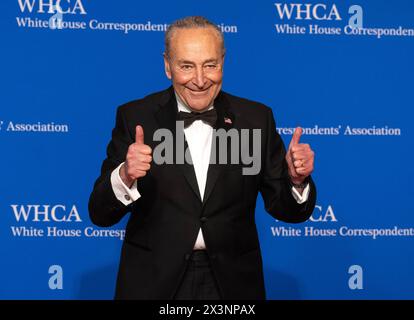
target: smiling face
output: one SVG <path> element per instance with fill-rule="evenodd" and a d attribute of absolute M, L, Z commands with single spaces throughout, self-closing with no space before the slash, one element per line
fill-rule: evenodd
<path fill-rule="evenodd" d="M 168 55 L 164 54 L 165 71 L 167 76 L 171 80 L 176 93 L 183 102 L 192 110 L 198 112 L 205 110 L 212 105 L 220 90 L 222 85 L 224 54 L 221 40 L 215 29 L 211 27 L 203 28 L 183 28 L 174 30 L 170 42 L 170 51 Z"/>

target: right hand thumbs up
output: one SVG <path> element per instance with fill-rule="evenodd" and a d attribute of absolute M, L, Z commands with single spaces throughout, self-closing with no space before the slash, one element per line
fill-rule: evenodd
<path fill-rule="evenodd" d="M 142 126 L 137 125 L 135 135 L 135 143 L 133 143 L 129 146 L 125 161 L 123 165 L 120 170 L 120 174 L 121 178 L 125 184 L 129 187 L 131 187 L 135 180 L 140 178 L 146 175 L 147 171 L 150 169 L 152 160 L 152 150 L 149 146 L 144 144 L 144 131 Z"/>

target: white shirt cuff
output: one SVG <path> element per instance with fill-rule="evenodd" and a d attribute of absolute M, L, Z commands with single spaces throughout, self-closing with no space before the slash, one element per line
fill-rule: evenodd
<path fill-rule="evenodd" d="M 302 204 L 308 200 L 308 199 L 310 188 L 309 184 L 307 184 L 307 185 L 304 189 L 302 193 L 302 195 L 300 195 L 298 191 L 293 187 L 292 188 L 292 194 L 295 199 L 296 200 L 298 204 Z"/>
<path fill-rule="evenodd" d="M 141 196 L 137 189 L 137 183 L 136 179 L 130 189 L 125 185 L 120 176 L 119 171 L 123 163 L 121 163 L 111 174 L 111 183 L 113 191 L 117 199 L 121 202 L 126 206 L 139 199 Z"/>

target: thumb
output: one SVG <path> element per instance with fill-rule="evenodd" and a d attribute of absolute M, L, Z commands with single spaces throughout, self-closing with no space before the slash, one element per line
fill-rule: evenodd
<path fill-rule="evenodd" d="M 298 144 L 303 131 L 301 127 L 297 127 L 294 132 L 289 146 L 289 149 L 294 146 Z"/>
<path fill-rule="evenodd" d="M 144 144 L 144 132 L 142 126 L 138 125 L 137 127 L 136 125 L 136 129 L 135 142 L 139 144 Z"/>

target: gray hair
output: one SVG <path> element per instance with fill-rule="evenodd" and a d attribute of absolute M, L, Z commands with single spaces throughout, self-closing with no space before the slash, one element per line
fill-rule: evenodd
<path fill-rule="evenodd" d="M 168 27 L 165 34 L 165 53 L 167 57 L 170 57 L 171 41 L 173 34 L 176 29 L 181 29 L 202 28 L 206 28 L 210 27 L 214 29 L 217 33 L 221 42 L 223 55 L 225 53 L 224 38 L 223 34 L 220 28 L 216 25 L 207 19 L 201 16 L 189 16 L 184 18 L 176 20 L 171 24 Z"/>

